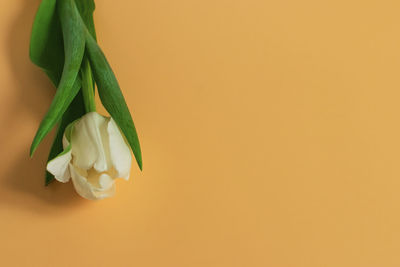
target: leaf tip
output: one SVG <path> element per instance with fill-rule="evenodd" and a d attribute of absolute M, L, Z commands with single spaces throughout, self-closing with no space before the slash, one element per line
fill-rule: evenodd
<path fill-rule="evenodd" d="M 37 145 L 34 144 L 36 143 L 32 143 L 31 147 L 30 148 L 30 154 L 29 152 L 30 158 L 32 158 L 35 152 Z"/>
<path fill-rule="evenodd" d="M 143 171 L 142 161 L 141 163 L 140 161 L 139 166 L 140 171 Z"/>
<path fill-rule="evenodd" d="M 50 185 L 54 180 L 54 176 L 47 171 L 46 170 L 45 181 L 44 185 L 46 186 L 46 187 Z"/>
<path fill-rule="evenodd" d="M 135 158 L 137 163 L 140 170 L 141 171 L 143 171 L 143 167 L 142 158 L 140 154 L 137 158 L 135 154 Z"/>

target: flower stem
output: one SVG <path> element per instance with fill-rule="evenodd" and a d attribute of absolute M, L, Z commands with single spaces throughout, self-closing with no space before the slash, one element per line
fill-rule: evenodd
<path fill-rule="evenodd" d="M 89 61 L 85 56 L 82 63 L 81 72 L 82 89 L 85 108 L 85 109 L 87 113 L 96 111 L 96 107 L 94 95 L 94 85 L 93 80 L 92 73 Z"/>

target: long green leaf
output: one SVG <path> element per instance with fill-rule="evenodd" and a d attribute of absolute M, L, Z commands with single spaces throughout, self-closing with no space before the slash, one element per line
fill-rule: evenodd
<path fill-rule="evenodd" d="M 57 13 L 56 6 L 56 0 L 43 0 L 39 7 L 33 24 L 30 43 L 30 57 L 33 63 L 42 68 L 53 82 L 55 86 L 57 86 L 62 72 L 62 68 L 64 64 L 64 52 L 61 27 Z"/>
<path fill-rule="evenodd" d="M 83 22 L 83 23 L 86 27 L 86 28 L 95 40 L 97 39 L 94 22 L 93 14 L 95 10 L 95 4 L 94 0 L 75 0 L 75 2 Z M 92 84 L 94 85 L 95 84 L 95 80 L 93 78 Z M 95 87 L 94 89 L 94 94 L 95 92 Z M 91 69 L 90 72 L 91 74 Z"/>
<path fill-rule="evenodd" d="M 112 70 L 103 53 L 93 37 L 86 31 L 86 48 L 91 64 L 98 89 L 100 98 L 105 108 L 110 114 L 122 131 L 131 147 L 140 169 L 142 169 L 142 160 L 140 144 L 136 130 L 130 113 L 116 78 Z"/>
<path fill-rule="evenodd" d="M 55 138 L 49 153 L 48 160 L 49 161 L 53 159 L 63 151 L 62 139 L 66 128 L 71 122 L 81 117 L 85 114 L 84 102 L 82 93 L 78 93 L 64 114 L 59 124 Z M 96 38 L 94 23 L 93 18 L 93 13 L 95 9 L 95 5 L 93 0 L 79 0 L 75 2 L 84 23 L 94 38 Z M 49 185 L 55 179 L 53 175 L 46 170 L 45 181 L 45 185 Z M 62 33 L 60 23 L 58 23 L 60 30 L 60 38 Z M 63 55 L 63 51 L 59 54 Z M 63 56 L 61 60 L 64 60 Z"/>
<path fill-rule="evenodd" d="M 43 139 L 61 118 L 64 113 L 80 89 L 80 82 L 77 78 L 84 52 L 85 44 L 85 35 L 84 28 L 77 9 L 73 0 L 59 0 L 57 5 L 63 33 L 65 61 L 61 79 L 55 96 L 48 111 L 40 125 L 32 144 L 30 154 L 32 156 L 37 147 Z"/>
<path fill-rule="evenodd" d="M 64 65 L 64 49 L 61 26 L 57 12 L 56 5 L 56 0 L 43 0 L 40 5 L 33 23 L 30 46 L 30 57 L 33 63 L 42 68 L 56 87 L 59 83 Z M 52 159 L 63 151 L 62 140 L 65 128 L 68 124 L 84 114 L 83 105 L 82 94 L 78 94 L 64 114 L 57 130 L 57 132 L 48 156 L 48 161 Z M 52 174 L 46 171 L 45 184 L 47 185 L 55 178 Z"/>
<path fill-rule="evenodd" d="M 96 39 L 95 25 L 94 24 L 93 15 L 95 8 L 95 4 L 94 0 L 75 0 L 76 5 L 83 21 L 93 38 Z"/>

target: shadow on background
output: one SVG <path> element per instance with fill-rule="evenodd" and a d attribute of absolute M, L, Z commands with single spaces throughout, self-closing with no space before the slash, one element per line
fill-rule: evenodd
<path fill-rule="evenodd" d="M 0 118 L 3 130 L 0 134 L 0 140 L 4 141 L 1 159 L 13 158 L 2 168 L 3 175 L 0 179 L 0 203 L 8 208 L 19 207 L 42 212 L 49 209 L 75 206 L 79 203 L 85 203 L 75 193 L 71 183 L 65 184 L 54 182 L 48 187 L 44 187 L 44 174 L 46 161 L 54 134 L 50 134 L 40 146 L 31 160 L 29 156 L 29 147 L 36 129 L 27 128 L 24 124 L 28 117 L 30 121 L 35 121 L 37 127 L 50 104 L 55 90 L 45 75 L 29 61 L 29 42 L 31 29 L 35 13 L 41 0 L 21 0 L 21 8 L 14 21 L 10 30 L 8 41 L 8 59 L 13 81 L 15 81 L 15 89 L 18 96 L 16 103 L 9 103 L 9 111 Z M 32 131 L 31 136 L 27 140 L 27 131 Z"/>

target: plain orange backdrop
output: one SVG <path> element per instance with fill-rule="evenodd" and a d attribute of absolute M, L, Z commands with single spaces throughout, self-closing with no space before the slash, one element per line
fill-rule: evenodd
<path fill-rule="evenodd" d="M 28 60 L 28 47 L 31 24 L 40 0 L 2 0 L 0 7 L 0 266 L 114 266 L 167 267 L 400 267 L 400 2 L 393 0 L 339 0 L 333 1 L 305 0 L 207 0 L 197 1 L 179 0 L 115 1 L 97 0 L 95 18 L 99 40 L 119 80 L 138 129 L 143 149 L 144 171 L 133 168 L 130 182 L 117 182 L 117 196 L 96 203 L 79 198 L 71 186 L 57 183 L 43 188 L 43 173 L 51 139 L 47 138 L 32 160 L 28 155 L 31 140 L 54 95 L 54 90 L 45 75 Z"/>

